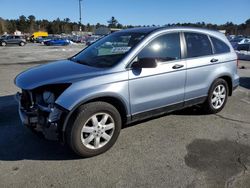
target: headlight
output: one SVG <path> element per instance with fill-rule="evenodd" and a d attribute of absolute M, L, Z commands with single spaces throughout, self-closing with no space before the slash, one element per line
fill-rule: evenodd
<path fill-rule="evenodd" d="M 55 101 L 55 96 L 52 92 L 48 91 L 44 91 L 46 92 L 43 92 L 43 99 L 45 103 L 49 104 L 53 104 Z"/>

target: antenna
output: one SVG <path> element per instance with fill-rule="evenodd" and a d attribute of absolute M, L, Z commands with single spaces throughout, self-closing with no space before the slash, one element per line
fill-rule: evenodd
<path fill-rule="evenodd" d="M 82 5 L 81 4 L 82 0 L 79 0 L 79 31 L 82 31 Z"/>

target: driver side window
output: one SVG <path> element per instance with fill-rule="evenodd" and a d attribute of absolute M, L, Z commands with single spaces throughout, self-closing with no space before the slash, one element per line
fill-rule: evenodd
<path fill-rule="evenodd" d="M 158 37 L 152 41 L 138 54 L 138 58 L 140 59 L 145 58 L 152 58 L 158 60 L 156 61 L 164 62 L 168 61 L 177 60 L 181 58 L 180 36 L 179 34 L 180 33 L 169 33 L 171 34 L 166 34 Z"/>

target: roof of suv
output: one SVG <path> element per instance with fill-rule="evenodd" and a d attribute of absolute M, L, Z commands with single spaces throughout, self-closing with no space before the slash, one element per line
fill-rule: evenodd
<path fill-rule="evenodd" d="M 173 26 L 167 27 L 168 26 L 164 27 L 142 27 L 127 29 L 119 31 L 122 32 L 138 32 L 147 34 L 151 33 L 155 31 L 168 30 L 185 30 L 194 31 L 207 32 L 218 33 L 216 34 L 220 33 L 219 31 L 203 28 L 194 27 L 182 26 Z"/>
<path fill-rule="evenodd" d="M 117 32 L 134 32 L 143 33 L 147 34 L 157 30 L 161 28 L 162 27 L 135 27 L 137 28 L 133 28 L 125 29 Z"/>
<path fill-rule="evenodd" d="M 210 35 L 214 36 L 221 39 L 222 40 L 230 46 L 231 46 L 228 40 L 224 34 L 216 30 L 214 30 L 203 28 L 194 27 L 182 26 L 177 26 L 171 27 L 172 26 L 168 27 L 142 27 L 127 29 L 119 31 L 117 32 L 133 32 L 144 33 L 147 35 L 151 34 L 152 33 L 162 32 L 167 31 L 174 31 L 179 32 L 177 31 L 194 32 L 199 32 Z"/>

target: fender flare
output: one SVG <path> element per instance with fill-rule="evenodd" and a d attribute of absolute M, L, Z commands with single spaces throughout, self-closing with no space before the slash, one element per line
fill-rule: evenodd
<path fill-rule="evenodd" d="M 69 121 L 72 116 L 77 109 L 82 105 L 91 101 L 96 100 L 103 98 L 114 98 L 121 102 L 122 103 L 125 110 L 127 116 L 129 114 L 129 110 L 126 104 L 122 98 L 116 95 L 112 95 L 110 94 L 108 95 L 103 95 L 93 96 L 85 99 L 80 102 L 71 109 L 73 110 L 70 110 L 65 119 L 63 123 L 62 130 L 61 128 L 62 133 L 62 137 L 64 143 L 65 141 L 65 132 Z"/>

